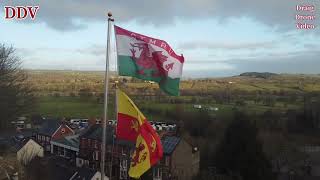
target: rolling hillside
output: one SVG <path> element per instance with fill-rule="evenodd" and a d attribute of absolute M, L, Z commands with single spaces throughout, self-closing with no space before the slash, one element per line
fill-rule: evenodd
<path fill-rule="evenodd" d="M 291 93 L 312 92 L 320 92 L 320 75 L 305 75 L 277 74 L 266 75 L 264 74 L 256 74 L 244 73 L 239 76 L 220 78 L 192 79 L 182 81 L 180 89 L 182 94 L 187 93 L 200 93 L 216 91 L 232 90 L 249 92 L 287 92 Z M 59 92 L 62 96 L 76 95 L 81 91 L 88 91 L 94 94 L 98 94 L 103 92 L 104 76 L 103 72 L 59 71 L 28 71 L 29 81 L 34 87 L 38 95 L 52 95 Z M 124 83 L 127 89 L 130 89 L 130 93 L 134 94 L 143 92 L 149 94 L 153 94 L 157 93 L 158 89 L 157 85 L 128 77 L 120 77 L 119 81 Z M 116 79 L 114 73 L 111 74 L 110 88 Z"/>

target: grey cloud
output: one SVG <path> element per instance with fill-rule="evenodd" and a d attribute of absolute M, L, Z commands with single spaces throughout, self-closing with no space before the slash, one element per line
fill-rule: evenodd
<path fill-rule="evenodd" d="M 265 71 L 277 73 L 299 73 L 312 74 L 316 74 L 320 73 L 320 71 L 318 67 L 320 67 L 320 62 L 318 58 L 320 54 L 319 52 L 317 55 L 312 54 L 308 55 L 301 55 L 290 58 L 279 58 L 271 60 L 269 59 L 262 59 L 259 61 L 249 61 L 241 60 L 243 61 L 235 60 L 234 60 L 232 64 L 236 64 L 234 65 L 237 66 L 237 72 L 239 73 L 249 71 L 258 71 L 263 72 Z"/>
<path fill-rule="evenodd" d="M 98 45 L 92 45 L 92 46 L 84 48 L 78 49 L 75 51 L 82 54 L 89 54 L 95 56 L 103 56 L 101 55 L 105 56 L 106 54 L 106 47 Z"/>
<path fill-rule="evenodd" d="M 205 66 L 207 67 L 207 69 L 197 70 L 196 68 L 190 69 L 185 69 L 183 75 L 185 77 L 216 77 L 231 76 L 240 74 L 240 73 L 253 71 L 260 72 L 287 73 L 300 74 L 320 74 L 320 63 L 319 59 L 320 55 L 320 50 L 304 50 L 306 51 L 290 52 L 285 52 L 279 53 L 275 56 L 271 55 L 263 57 L 247 58 L 233 58 L 225 60 L 225 64 L 233 68 L 227 68 L 220 70 L 216 66 L 218 62 L 222 62 L 219 60 L 195 60 L 191 62 L 185 62 L 194 66 L 195 64 Z"/>
<path fill-rule="evenodd" d="M 14 51 L 16 52 L 18 56 L 32 56 L 30 55 L 34 54 L 33 50 L 26 48 L 18 48 Z"/>
<path fill-rule="evenodd" d="M 243 56 L 239 58 L 233 57 L 229 57 L 229 59 L 199 60 L 194 59 L 185 62 L 184 73 L 183 72 L 184 77 L 201 77 L 224 76 L 230 76 L 249 71 L 253 71 L 283 73 L 308 73 L 315 74 L 320 73 L 319 69 L 320 65 L 319 56 L 320 58 L 320 50 L 306 50 L 304 51 L 280 52 L 276 54 L 271 54 L 264 56 L 258 56 L 250 58 Z M 94 56 L 87 58 L 67 57 L 63 59 L 56 59 L 40 57 L 36 55 L 33 55 L 23 59 L 23 67 L 30 69 L 56 69 L 61 70 L 65 69 L 78 70 L 104 70 L 105 66 L 105 57 L 101 56 Z M 109 64 L 112 70 L 115 66 L 114 59 L 112 58 Z M 19 48 L 16 52 L 20 52 Z M 95 46 L 92 46 L 93 49 Z"/>
<path fill-rule="evenodd" d="M 42 47 L 33 49 L 29 48 L 18 48 L 16 51 L 21 58 L 23 67 L 27 69 L 46 69 L 69 70 L 104 70 L 105 66 L 106 58 L 105 59 L 106 52 L 105 47 L 101 45 L 92 45 L 87 47 L 79 49 L 65 48 L 48 48 Z M 43 57 L 42 54 L 36 52 L 57 52 L 61 56 L 53 57 L 49 56 Z M 110 65 L 110 69 L 115 69 L 115 54 L 111 53 Z"/>
<path fill-rule="evenodd" d="M 25 58 L 22 59 L 23 64 L 22 64 L 25 69 L 38 69 L 59 70 L 81 70 L 98 71 L 96 70 L 103 71 L 105 68 L 105 58 L 94 58 L 96 59 L 88 58 L 66 58 L 62 59 L 56 58 L 46 58 L 35 56 L 31 57 Z M 113 70 L 115 66 L 113 61 L 110 61 L 110 69 Z"/>
<path fill-rule="evenodd" d="M 293 0 L 270 0 L 266 1 L 246 0 L 237 1 L 231 0 L 186 0 L 182 1 L 162 0 L 138 0 L 134 1 L 126 0 L 93 0 L 89 1 L 85 0 L 48 0 L 44 1 L 36 0 L 32 1 L 18 0 L 13 1 L 1 1 L 2 5 L 18 4 L 19 5 L 40 5 L 39 16 L 37 21 L 45 22 L 48 26 L 58 30 L 69 30 L 83 28 L 87 25 L 77 23 L 77 20 L 92 21 L 106 21 L 106 11 L 111 10 L 114 14 L 117 21 L 125 22 L 135 20 L 141 24 L 168 25 L 174 23 L 175 19 L 182 19 L 186 21 L 197 19 L 216 18 L 221 22 L 226 21 L 230 18 L 249 17 L 269 26 L 281 29 L 293 30 L 295 27 L 294 17 L 296 13 L 295 6 L 301 2 Z M 317 7 L 319 7 L 319 0 L 311 2 Z M 319 10 L 315 14 L 319 16 Z"/>
<path fill-rule="evenodd" d="M 320 44 L 310 43 L 306 43 L 308 44 L 304 44 L 304 47 L 311 50 L 317 50 L 318 49 L 319 51 L 320 47 Z"/>
<path fill-rule="evenodd" d="M 96 45 L 86 47 L 77 49 L 71 48 L 54 48 L 50 47 L 50 48 L 45 47 L 35 48 L 17 48 L 17 53 L 19 53 L 19 55 L 23 55 L 28 57 L 37 54 L 37 52 L 49 52 L 68 53 L 78 53 L 84 55 L 101 56 L 105 56 L 106 54 L 106 49 L 104 46 Z"/>
<path fill-rule="evenodd" d="M 206 48 L 204 49 L 220 49 L 233 50 L 248 49 L 250 50 L 264 48 L 274 48 L 276 45 L 274 41 L 260 42 L 255 42 L 249 43 L 251 42 L 241 43 L 234 43 L 216 42 L 199 42 L 195 41 L 193 42 L 188 42 L 180 45 L 179 48 L 181 48 L 185 50 L 195 49 L 199 48 L 200 49 Z"/>
<path fill-rule="evenodd" d="M 303 57 L 312 57 L 314 59 L 318 59 L 318 58 L 320 54 L 320 50 L 306 49 L 308 50 L 293 51 L 285 52 L 269 53 L 268 52 L 266 57 L 270 58 L 270 61 L 275 60 L 279 59 L 277 58 L 291 60 L 292 58 L 292 61 L 300 61 L 305 58 Z M 298 57 L 300 58 L 297 58 Z"/>

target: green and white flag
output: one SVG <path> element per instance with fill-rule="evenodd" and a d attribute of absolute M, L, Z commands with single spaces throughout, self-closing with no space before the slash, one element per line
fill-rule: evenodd
<path fill-rule="evenodd" d="M 179 89 L 180 79 L 182 75 L 183 64 L 184 62 L 184 57 L 177 55 L 165 41 L 149 37 L 136 33 L 126 30 L 115 25 L 116 40 L 118 59 L 118 67 L 119 75 L 126 76 L 130 76 L 145 80 L 154 81 L 158 83 L 161 89 L 165 92 L 170 95 L 179 95 Z"/>

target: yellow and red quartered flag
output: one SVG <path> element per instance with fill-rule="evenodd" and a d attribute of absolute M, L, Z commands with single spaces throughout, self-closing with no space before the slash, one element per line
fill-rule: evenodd
<path fill-rule="evenodd" d="M 129 141 L 136 142 L 136 140 L 140 131 L 141 126 L 146 120 L 145 116 L 143 115 L 133 102 L 124 92 L 119 89 L 117 89 L 117 104 L 118 118 L 116 133 L 117 139 L 127 140 Z"/>
<path fill-rule="evenodd" d="M 125 93 L 118 89 L 117 92 L 118 98 L 118 113 L 117 134 L 117 138 L 129 140 L 136 142 L 136 148 L 133 154 L 131 161 L 129 172 L 129 176 L 133 178 L 139 178 L 143 174 L 161 159 L 163 155 L 163 151 L 160 139 L 156 132 L 144 116 L 129 97 Z"/>

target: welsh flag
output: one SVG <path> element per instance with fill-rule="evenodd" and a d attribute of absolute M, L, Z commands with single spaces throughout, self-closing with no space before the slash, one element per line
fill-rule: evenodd
<path fill-rule="evenodd" d="M 165 41 L 153 38 L 143 35 L 126 30 L 115 25 L 116 40 L 118 59 L 118 65 L 119 75 L 126 76 L 130 76 L 145 80 L 153 81 L 158 83 L 161 89 L 165 92 L 170 95 L 179 95 L 179 85 L 182 74 L 183 65 L 184 61 L 184 57 L 177 55 Z"/>
<path fill-rule="evenodd" d="M 129 97 L 122 91 L 118 89 L 117 92 L 117 99 L 118 119 L 116 135 L 118 139 L 123 139 L 131 141 L 136 143 L 136 147 L 131 159 L 130 167 L 129 172 L 129 176 L 137 179 L 161 159 L 163 155 L 163 151 L 160 139 L 158 135 L 151 125 Z"/>

